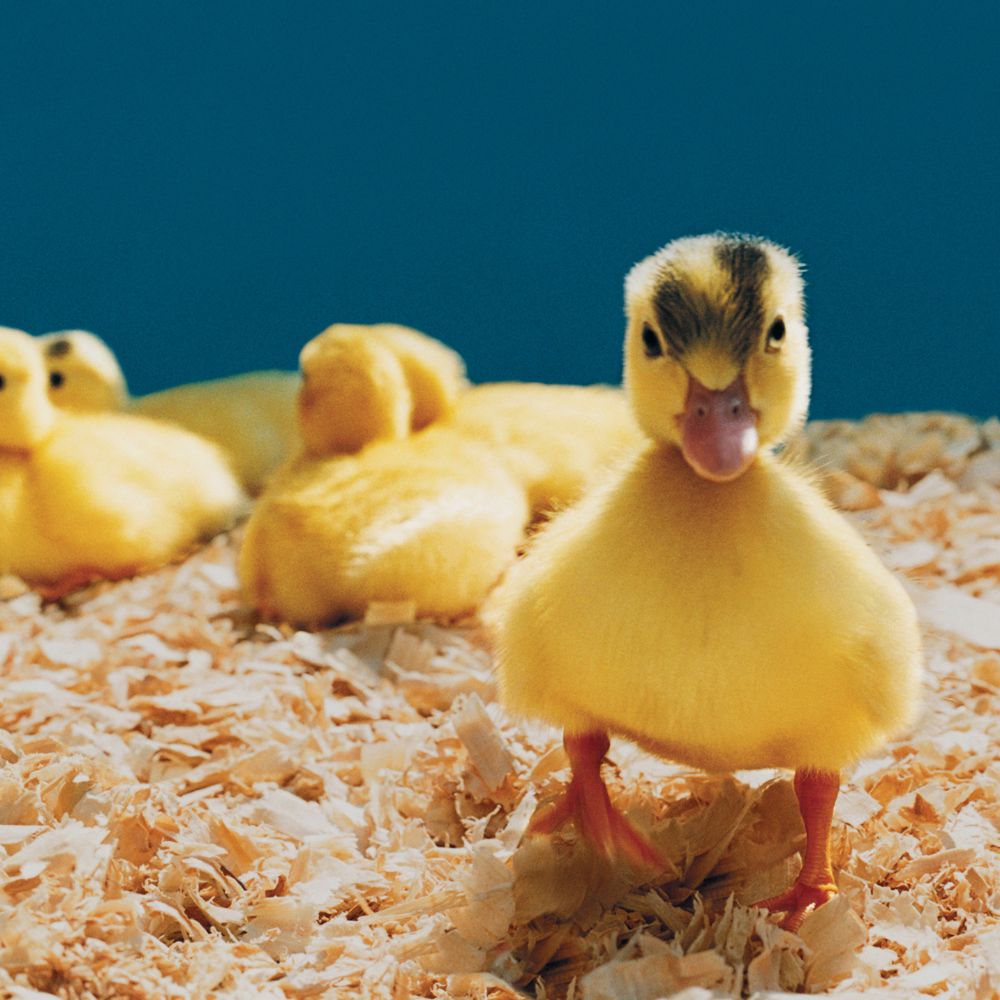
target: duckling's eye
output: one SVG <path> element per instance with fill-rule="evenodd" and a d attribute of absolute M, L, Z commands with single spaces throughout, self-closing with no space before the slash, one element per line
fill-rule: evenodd
<path fill-rule="evenodd" d="M 646 324 L 643 328 L 642 335 L 645 353 L 646 357 L 651 358 L 662 356 L 663 352 L 663 348 L 662 343 L 656 333 L 650 325 Z"/>
<path fill-rule="evenodd" d="M 0 390 L 4 389 L 6 384 L 6 380 L 4 376 L 0 374 Z"/>
<path fill-rule="evenodd" d="M 65 383 L 65 378 L 64 374 L 58 371 L 51 371 L 49 377 L 50 386 L 54 389 L 61 387 Z"/>
<path fill-rule="evenodd" d="M 777 352 L 780 348 L 785 336 L 786 330 L 784 320 L 779 316 L 772 324 L 768 331 L 765 350 L 772 353 Z"/>

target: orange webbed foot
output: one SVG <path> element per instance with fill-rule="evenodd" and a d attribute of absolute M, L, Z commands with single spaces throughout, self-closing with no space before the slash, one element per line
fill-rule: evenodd
<path fill-rule="evenodd" d="M 600 774 L 600 767 L 609 746 L 608 736 L 603 731 L 578 735 L 566 735 L 564 741 L 573 771 L 569 786 L 559 800 L 536 815 L 529 827 L 529 832 L 552 833 L 570 819 L 575 820 L 581 833 L 601 855 L 610 860 L 620 855 L 636 865 L 661 871 L 667 867 L 666 861 L 649 840 L 636 830 L 612 803 Z"/>
<path fill-rule="evenodd" d="M 834 808 L 840 784 L 840 775 L 834 772 L 801 769 L 795 773 L 794 786 L 806 835 L 806 847 L 802 868 L 796 881 L 788 891 L 754 904 L 759 907 L 775 911 L 783 911 L 786 915 L 779 926 L 788 931 L 797 931 L 809 911 L 829 901 L 838 891 L 832 872 L 830 854 L 830 834 Z"/>
<path fill-rule="evenodd" d="M 790 889 L 785 892 L 761 901 L 755 902 L 755 906 L 775 912 L 785 912 L 786 915 L 780 924 L 783 929 L 796 932 L 808 913 L 812 908 L 821 906 L 838 894 L 837 885 L 830 883 L 814 885 L 801 881 L 796 881 Z"/>

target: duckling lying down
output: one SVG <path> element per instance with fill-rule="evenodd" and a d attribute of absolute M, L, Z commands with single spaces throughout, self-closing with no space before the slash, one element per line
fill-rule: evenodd
<path fill-rule="evenodd" d="M 425 350 L 421 367 L 378 328 L 336 325 L 312 339 L 301 351 L 303 382 L 299 400 L 300 454 L 276 471 L 248 523 L 240 558 L 241 579 L 248 601 L 264 615 L 312 627 L 363 614 L 370 601 L 412 600 L 421 614 L 453 617 L 474 610 L 514 558 L 530 518 L 576 498 L 618 450 L 639 437 L 623 395 L 610 389 L 507 383 L 455 391 L 455 369 Z"/>
<path fill-rule="evenodd" d="M 0 570 L 17 574 L 51 598 L 57 597 L 93 579 L 119 579 L 178 558 L 204 538 L 229 528 L 245 509 L 246 500 L 221 451 L 209 442 L 182 429 L 142 417 L 112 413 L 64 413 L 57 410 L 47 396 L 48 378 L 38 341 L 19 330 L 0 328 Z"/>
<path fill-rule="evenodd" d="M 524 490 L 493 456 L 490 449 L 437 422 L 411 435 L 418 401 L 427 397 L 426 379 L 414 380 L 412 370 L 394 346 L 361 327 L 332 327 L 309 342 L 301 352 L 303 383 L 299 399 L 300 453 L 276 472 L 249 519 L 240 554 L 240 577 L 247 600 L 264 615 L 312 627 L 362 615 L 370 602 L 413 599 L 422 614 L 456 616 L 474 608 L 512 559 L 529 516 Z"/>
<path fill-rule="evenodd" d="M 796 929 L 809 909 L 837 892 L 829 857 L 830 826 L 842 769 L 909 722 L 917 700 L 921 659 L 916 614 L 902 587 L 814 486 L 809 475 L 776 458 L 770 450 L 803 420 L 809 393 L 809 358 L 799 267 L 789 254 L 764 240 L 716 235 L 675 241 L 635 267 L 627 279 L 626 388 L 647 442 L 616 476 L 549 524 L 497 594 L 494 611 L 502 695 L 512 709 L 562 726 L 573 777 L 561 801 L 537 816 L 533 830 L 549 833 L 570 817 L 605 855 L 620 851 L 638 862 L 662 865 L 656 849 L 612 806 L 599 772 L 613 732 L 667 758 L 710 770 L 791 767 L 807 836 L 803 867 L 792 889 L 759 905 L 786 912 L 783 927 Z"/>

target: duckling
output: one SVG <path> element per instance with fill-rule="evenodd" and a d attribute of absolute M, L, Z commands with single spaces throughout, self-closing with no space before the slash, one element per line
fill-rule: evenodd
<path fill-rule="evenodd" d="M 66 330 L 40 336 L 49 374 L 49 398 L 62 409 L 86 412 L 125 410 L 155 419 L 172 422 L 221 446 L 245 489 L 256 494 L 276 467 L 296 446 L 295 406 L 298 388 L 298 373 L 281 371 L 259 371 L 175 387 L 139 397 L 129 397 L 126 381 L 115 355 L 103 340 L 86 330 Z"/>
<path fill-rule="evenodd" d="M 526 490 L 528 503 L 535 517 L 567 506 L 593 484 L 615 457 L 641 441 L 640 433 L 622 390 L 605 386 L 583 386 L 512 383 L 492 383 L 472 387 L 458 398 L 449 425 L 492 447 L 496 455 Z"/>
<path fill-rule="evenodd" d="M 239 558 L 239 572 L 246 599 L 265 616 L 311 628 L 362 615 L 371 601 L 414 600 L 419 613 L 448 618 L 473 610 L 515 556 L 528 516 L 524 491 L 493 457 L 490 449 L 438 423 L 412 434 L 414 401 L 405 361 L 386 341 L 360 328 L 329 329 L 304 347 L 300 357 L 303 379 L 299 403 L 301 452 L 277 472 L 259 500 L 247 526 Z"/>
<path fill-rule="evenodd" d="M 38 342 L 23 331 L 0 327 L 0 562 L 3 572 L 14 573 L 54 598 L 95 578 L 119 578 L 170 561 L 202 539 L 228 528 L 244 510 L 245 498 L 220 451 L 210 443 L 182 429 L 140 417 L 109 413 L 89 414 L 58 411 L 47 397 L 47 372 Z"/>
<path fill-rule="evenodd" d="M 499 591 L 494 616 L 502 697 L 512 710 L 562 726 L 573 777 L 562 799 L 535 818 L 534 831 L 551 832 L 571 817 L 599 850 L 653 865 L 663 863 L 654 847 L 613 807 L 599 771 L 613 733 L 666 758 L 706 770 L 791 768 L 807 838 L 801 871 L 791 889 L 758 905 L 785 912 L 784 927 L 796 930 L 809 909 L 837 893 L 828 850 L 831 821 L 842 769 L 909 723 L 920 685 L 921 651 L 915 610 L 902 587 L 814 485 L 810 474 L 771 453 L 804 419 L 809 393 L 809 354 L 799 264 L 789 253 L 764 239 L 720 234 L 677 240 L 635 266 L 626 280 L 625 388 L 647 441 L 607 482 L 550 522 Z"/>

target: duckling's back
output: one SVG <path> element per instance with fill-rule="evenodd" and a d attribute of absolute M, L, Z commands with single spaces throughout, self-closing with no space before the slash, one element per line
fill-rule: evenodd
<path fill-rule="evenodd" d="M 672 759 L 710 769 L 775 766 L 839 769 L 907 722 L 914 709 L 919 680 L 919 635 L 912 605 L 899 584 L 854 531 L 798 472 L 765 455 L 738 480 L 720 485 L 695 476 L 674 448 L 658 445 L 645 450 L 621 476 L 558 518 L 540 534 L 527 560 L 513 572 L 499 597 L 499 663 L 503 692 L 510 706 L 575 730 L 608 727 Z"/>
<path fill-rule="evenodd" d="M 258 492 L 272 471 L 293 451 L 297 437 L 296 398 L 300 382 L 297 373 L 278 371 L 259 371 L 205 382 L 182 385 L 133 400 L 133 412 L 175 423 L 220 445 L 230 456 L 234 470 L 249 491 Z"/>
<path fill-rule="evenodd" d="M 459 397 L 451 423 L 455 428 L 495 449 L 498 458 L 526 488 L 530 507 L 535 512 L 556 510 L 577 499 L 617 455 L 640 442 L 639 432 L 622 390 L 604 386 L 577 386 L 524 383 L 493 383 L 474 387 Z"/>

